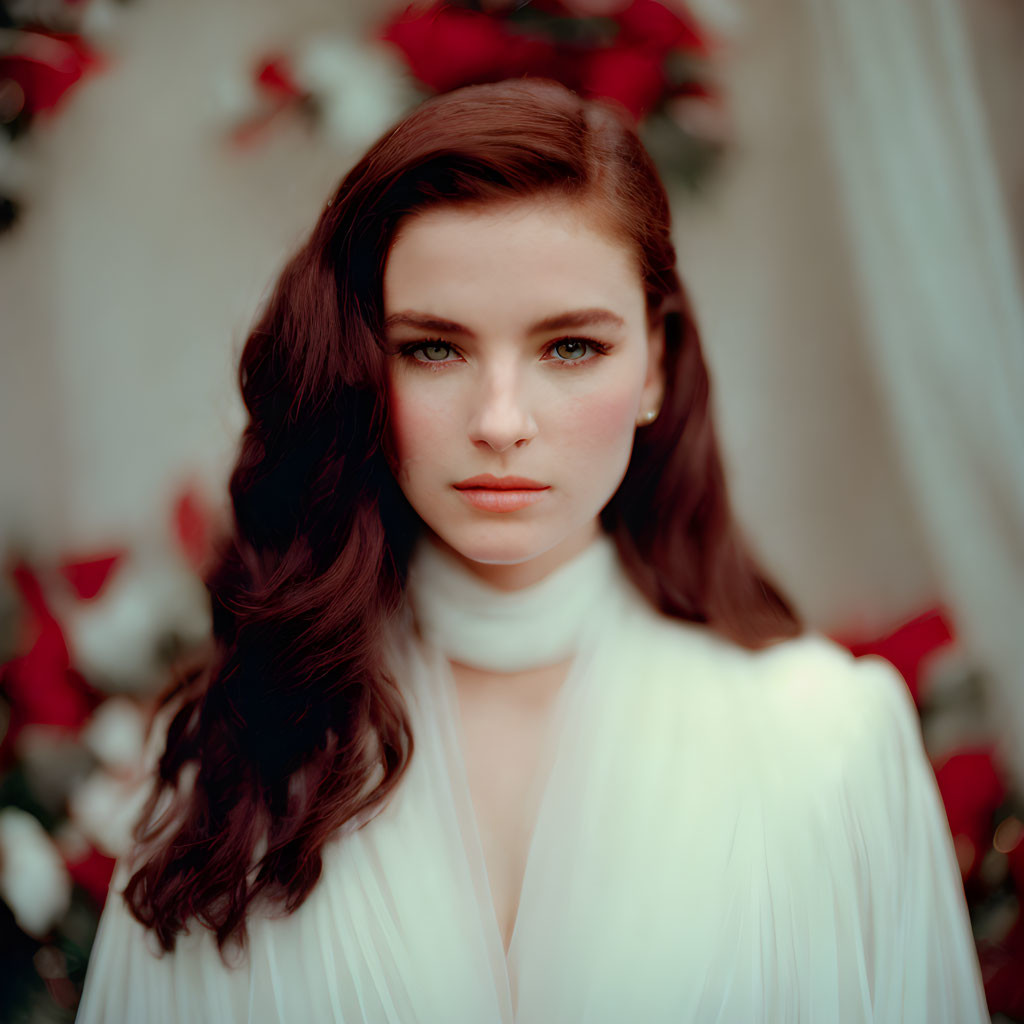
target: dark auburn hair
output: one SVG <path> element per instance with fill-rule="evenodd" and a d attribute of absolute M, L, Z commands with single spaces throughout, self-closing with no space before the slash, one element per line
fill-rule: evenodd
<path fill-rule="evenodd" d="M 801 631 L 793 611 L 752 562 L 731 514 L 709 409 L 709 383 L 691 307 L 677 275 L 666 192 L 629 116 L 614 104 L 586 99 L 551 81 L 522 79 L 460 89 L 425 101 L 371 147 L 329 199 L 307 241 L 286 264 L 243 349 L 238 378 L 249 416 L 230 483 L 235 522 L 205 580 L 212 604 L 213 634 L 207 655 L 179 675 L 162 700 L 171 722 L 153 789 L 134 834 L 142 857 L 124 892 L 133 913 L 170 951 L 191 917 L 214 931 L 221 953 L 232 936 L 244 947 L 246 910 L 258 895 L 289 913 L 304 902 L 322 873 L 322 845 L 345 824 L 355 828 L 383 806 L 408 767 L 414 744 L 401 691 L 384 667 L 385 630 L 401 606 L 408 558 L 422 524 L 401 493 L 388 464 L 382 281 L 388 250 L 403 219 L 437 205 L 554 198 L 586 205 L 586 214 L 635 251 L 653 323 L 664 319 L 666 388 L 659 417 L 638 432 L 625 479 L 600 515 L 633 581 L 663 614 L 702 624 L 752 650 Z"/>

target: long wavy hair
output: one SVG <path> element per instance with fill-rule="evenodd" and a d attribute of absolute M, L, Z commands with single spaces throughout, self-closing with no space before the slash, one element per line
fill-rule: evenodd
<path fill-rule="evenodd" d="M 788 603 L 755 566 L 731 514 L 709 407 L 709 382 L 689 301 L 677 275 L 667 193 L 627 114 L 613 104 L 587 100 L 552 82 L 525 79 L 464 88 L 425 101 L 371 147 L 328 200 L 307 241 L 285 266 L 242 351 L 238 379 L 249 417 L 230 481 L 234 523 L 205 579 L 212 606 L 213 635 L 206 655 L 179 674 L 162 699 L 170 723 L 154 786 L 135 833 L 140 861 L 124 892 L 131 911 L 171 951 L 190 918 L 214 931 L 222 956 L 229 938 L 245 946 L 247 909 L 260 896 L 288 914 L 304 902 L 321 875 L 323 843 L 341 828 L 364 825 L 398 785 L 413 753 L 413 738 L 400 690 L 385 668 L 387 627 L 401 607 L 409 555 L 422 526 L 389 470 L 382 280 L 389 247 L 402 220 L 437 205 L 558 197 L 585 205 L 588 215 L 636 253 L 653 322 L 664 317 L 666 390 L 658 419 L 637 432 L 628 472 L 600 516 L 634 582 L 663 614 L 705 625 L 751 650 L 802 631 Z"/>

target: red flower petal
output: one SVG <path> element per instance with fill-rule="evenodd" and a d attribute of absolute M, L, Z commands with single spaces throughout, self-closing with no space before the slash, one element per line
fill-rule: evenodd
<path fill-rule="evenodd" d="M 425 9 L 410 7 L 386 25 L 379 37 L 394 44 L 401 50 L 412 73 L 421 82 L 437 92 L 444 92 L 464 85 L 499 80 L 509 77 L 530 74 L 552 74 L 554 49 L 550 41 L 508 32 L 499 20 L 477 11 L 449 8 L 442 5 Z"/>
<path fill-rule="evenodd" d="M 919 703 L 920 667 L 928 655 L 954 641 L 954 629 L 941 608 L 933 608 L 904 624 L 888 635 L 870 641 L 841 642 L 856 656 L 878 654 L 892 663 L 904 678 L 916 703 Z"/>
<path fill-rule="evenodd" d="M 108 581 L 117 565 L 128 553 L 123 549 L 87 560 L 63 563 L 60 567 L 60 571 L 80 599 L 87 600 L 95 598 Z"/>
<path fill-rule="evenodd" d="M 973 874 L 981 860 L 979 854 L 991 844 L 993 815 L 1005 798 L 1007 790 L 994 762 L 992 748 L 983 747 L 958 751 L 947 758 L 937 767 L 935 773 L 953 837 L 964 836 L 971 842 L 974 852 L 968 864 L 963 866 L 965 879 Z"/>
<path fill-rule="evenodd" d="M 663 55 L 673 49 L 682 49 L 701 54 L 707 54 L 711 48 L 698 21 L 681 5 L 677 5 L 672 10 L 655 0 L 635 0 L 631 5 L 614 17 L 621 30 L 620 40 L 628 46 L 649 48 Z"/>
<path fill-rule="evenodd" d="M 0 58 L 0 79 L 11 79 L 19 85 L 25 97 L 24 108 L 31 113 L 55 110 L 65 95 L 88 71 L 104 67 L 104 61 L 81 37 L 72 35 L 24 31 L 16 34 L 16 47 Z"/>
<path fill-rule="evenodd" d="M 68 870 L 74 883 L 86 890 L 99 908 L 104 906 L 110 883 L 116 863 L 115 859 L 105 855 L 90 845 L 88 853 L 81 859 L 74 861 L 66 860 Z"/>
<path fill-rule="evenodd" d="M 293 99 L 303 96 L 306 92 L 297 84 L 289 58 L 284 54 L 272 54 L 262 60 L 257 66 L 254 78 L 258 86 L 265 91 L 275 96 Z"/>
<path fill-rule="evenodd" d="M 636 50 L 609 49 L 593 51 L 586 60 L 581 80 L 581 88 L 588 96 L 609 98 L 619 101 L 638 119 L 655 106 L 661 98 L 665 85 L 665 77 L 660 58 L 652 54 Z"/>
<path fill-rule="evenodd" d="M 9 750 L 21 728 L 30 724 L 48 725 L 77 730 L 91 712 L 94 700 L 81 676 L 70 668 L 69 652 L 60 624 L 49 610 L 39 579 L 26 564 L 15 566 L 12 576 L 27 611 L 23 644 L 29 650 L 0 667 L 0 679 L 11 708 L 11 719 L 7 733 L 3 739 L 3 749 Z"/>

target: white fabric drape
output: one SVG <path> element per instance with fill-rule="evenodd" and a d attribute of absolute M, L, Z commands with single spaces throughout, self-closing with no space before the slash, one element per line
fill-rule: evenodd
<path fill-rule="evenodd" d="M 867 348 L 889 409 L 893 434 L 945 596 L 954 613 L 962 639 L 991 679 L 990 695 L 1005 759 L 1024 784 L 1024 298 L 961 16 L 955 0 L 803 0 L 813 28 L 822 127 L 833 154 L 865 316 Z"/>
<path fill-rule="evenodd" d="M 394 639 L 392 668 L 407 697 L 416 745 L 409 771 L 385 810 L 362 828 L 329 841 L 318 887 L 290 918 L 251 915 L 249 959 L 231 970 L 221 965 L 210 933 L 195 925 L 173 954 L 159 959 L 118 895 L 128 875 L 119 863 L 90 964 L 77 1024 L 288 1024 L 311 1021 L 340 1024 L 616 1024 L 634 1020 L 657 1024 L 810 1021 L 832 1024 L 978 1024 L 989 1020 L 953 846 L 909 694 L 892 666 L 878 658 L 859 659 L 813 633 L 755 653 L 738 648 L 702 627 L 663 618 L 630 584 L 617 559 L 599 551 L 569 566 L 570 577 L 589 600 L 586 629 L 552 715 L 537 770 L 539 797 L 510 945 L 504 948 L 467 772 L 457 690 L 444 649 L 491 615 L 477 585 L 444 590 L 456 615 L 435 621 L 437 642 L 419 642 L 408 626 Z M 509 620 L 523 644 L 559 628 L 559 588 L 539 586 Z M 420 607 L 431 604 L 433 576 L 419 576 Z"/>

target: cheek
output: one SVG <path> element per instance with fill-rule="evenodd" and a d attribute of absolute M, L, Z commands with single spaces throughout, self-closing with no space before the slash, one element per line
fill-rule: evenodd
<path fill-rule="evenodd" d="M 572 437 L 576 450 L 608 453 L 632 444 L 636 413 L 637 397 L 634 388 L 620 388 L 612 390 L 605 389 L 581 399 L 569 408 L 558 427 L 564 437 Z"/>
<path fill-rule="evenodd" d="M 392 382 L 389 386 L 390 439 L 395 458 L 402 468 L 408 463 L 421 460 L 426 452 L 437 451 L 436 441 L 444 435 L 445 421 L 443 411 L 436 403 L 425 399 L 423 394 L 417 394 L 415 390 L 403 388 L 400 383 Z"/>

